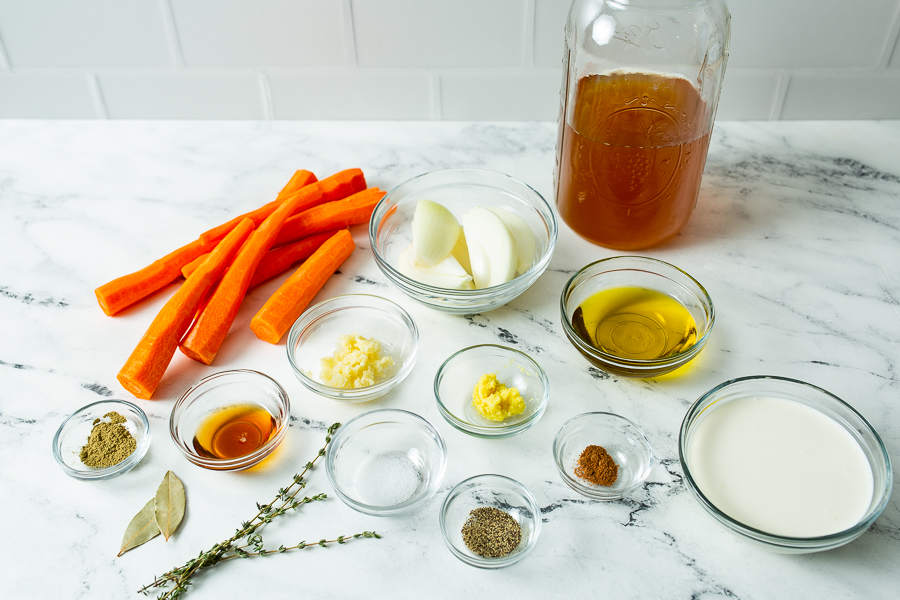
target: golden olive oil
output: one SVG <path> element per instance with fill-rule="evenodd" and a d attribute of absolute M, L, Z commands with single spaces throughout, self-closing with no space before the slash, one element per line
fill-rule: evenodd
<path fill-rule="evenodd" d="M 691 313 L 680 303 L 672 297 L 652 290 L 636 287 L 619 287 L 600 291 L 587 298 L 576 309 L 572 318 L 573 328 L 585 342 L 609 354 L 627 359 L 651 360 L 668 357 L 684 351 L 697 342 L 697 325 Z"/>
<path fill-rule="evenodd" d="M 206 417 L 197 430 L 193 442 L 194 449 L 200 455 L 207 458 L 232 459 L 247 455 L 262 447 L 276 432 L 276 422 L 273 416 L 261 406 L 248 404 L 228 407 L 218 410 Z"/>

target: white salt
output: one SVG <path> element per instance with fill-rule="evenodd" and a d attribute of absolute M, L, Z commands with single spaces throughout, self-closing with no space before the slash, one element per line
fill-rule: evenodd
<path fill-rule="evenodd" d="M 361 466 L 357 480 L 357 491 L 361 502 L 374 506 L 394 506 L 407 500 L 417 491 L 420 481 L 420 474 L 413 462 L 401 453 L 379 454 Z"/>

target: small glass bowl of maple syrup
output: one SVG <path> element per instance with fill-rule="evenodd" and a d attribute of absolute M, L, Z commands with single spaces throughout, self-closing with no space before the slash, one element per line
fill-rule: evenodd
<path fill-rule="evenodd" d="M 192 386 L 180 397 L 173 408 L 170 419 L 170 432 L 176 445 L 190 462 L 207 469 L 226 471 L 247 469 L 259 463 L 271 454 L 284 438 L 288 427 L 290 408 L 288 395 L 276 381 L 262 373 L 250 370 L 230 370 L 208 376 Z"/>
<path fill-rule="evenodd" d="M 695 358 L 707 343 L 715 321 L 715 309 L 711 298 L 703 286 L 689 274 L 675 266 L 659 260 L 635 256 L 617 256 L 588 264 L 573 275 L 562 291 L 560 302 L 561 319 L 565 335 L 576 349 L 593 365 L 605 371 L 622 376 L 644 378 L 660 376 L 680 368 Z"/>

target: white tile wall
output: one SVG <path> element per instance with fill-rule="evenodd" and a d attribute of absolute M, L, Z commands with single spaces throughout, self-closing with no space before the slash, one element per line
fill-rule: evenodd
<path fill-rule="evenodd" d="M 33 118 L 92 119 L 101 116 L 98 112 L 92 92 L 91 75 L 83 73 L 35 73 L 9 74 L 0 74 L 0 115 L 9 118 Z"/>
<path fill-rule="evenodd" d="M 442 118 L 446 120 L 510 120 L 517 121 L 554 120 L 559 110 L 559 86 L 562 78 L 558 69 L 524 69 L 517 72 L 505 72 L 501 74 L 482 71 L 470 72 L 465 70 L 440 74 L 440 97 Z"/>
<path fill-rule="evenodd" d="M 357 58 L 359 66 L 437 68 L 448 67 L 510 67 L 523 65 L 525 43 L 526 9 L 529 3 L 522 0 L 462 0 L 442 1 L 404 0 L 352 0 L 353 22 L 356 39 Z"/>
<path fill-rule="evenodd" d="M 415 120 L 429 120 L 433 118 L 433 90 L 432 77 L 424 71 L 418 72 L 387 70 L 371 70 L 346 69 L 337 71 L 300 72 L 274 70 L 268 73 L 274 117 L 278 119 L 298 119 Z"/>
<path fill-rule="evenodd" d="M 169 41 L 164 25 L 163 6 L 159 0 L 3 0 L 0 4 L 0 34 L 11 65 L 15 68 L 32 67 L 139 67 L 173 65 Z"/>
<path fill-rule="evenodd" d="M 785 119 L 900 119 L 900 71 L 886 72 L 873 70 L 865 72 L 827 73 L 805 73 L 793 75 L 790 81 L 781 117 Z"/>
<path fill-rule="evenodd" d="M 344 15 L 342 3 L 336 0 L 211 0 L 170 0 L 176 29 L 185 65 L 191 67 L 296 67 L 344 65 L 347 60 L 343 36 Z"/>
<path fill-rule="evenodd" d="M 0 0 L 0 118 L 142 118 L 556 120 L 564 32 L 570 0 Z M 733 18 L 731 54 L 718 113 L 720 119 L 900 118 L 900 41 L 900 0 L 729 0 Z"/>
<path fill-rule="evenodd" d="M 101 73 L 98 77 L 99 86 L 109 118 L 143 119 L 266 119 L 264 99 L 265 82 L 259 73 L 251 72 L 209 72 L 184 70 L 175 72 L 142 73 L 122 72 Z"/>

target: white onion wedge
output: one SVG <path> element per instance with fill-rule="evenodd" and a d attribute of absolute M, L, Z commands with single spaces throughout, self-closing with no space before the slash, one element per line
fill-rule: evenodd
<path fill-rule="evenodd" d="M 456 244 L 460 230 L 459 223 L 454 215 L 445 207 L 437 203 L 427 200 L 421 200 L 417 203 L 412 224 L 412 236 L 415 261 L 418 265 L 426 267 L 433 267 L 450 254 Z"/>
<path fill-rule="evenodd" d="M 471 274 L 471 267 L 468 248 L 466 242 L 464 231 L 462 226 L 459 227 L 460 232 L 456 243 L 451 252 L 451 254 L 468 273 Z"/>
<path fill-rule="evenodd" d="M 469 211 L 462 216 L 462 221 L 475 287 L 481 289 L 498 285 L 512 280 L 515 276 L 518 259 L 516 240 L 502 219 L 496 214 L 485 208 L 479 207 Z"/>
<path fill-rule="evenodd" d="M 414 280 L 424 284 L 447 289 L 475 289 L 472 278 L 451 254 L 432 267 L 425 267 L 416 263 L 413 244 L 411 244 L 399 255 L 397 267 L 401 273 Z"/>
<path fill-rule="evenodd" d="M 516 272 L 520 274 L 524 273 L 530 269 L 534 261 L 535 245 L 534 237 L 531 229 L 523 219 L 508 209 L 498 207 L 490 209 L 502 219 L 509 229 L 516 241 L 518 254 Z"/>

